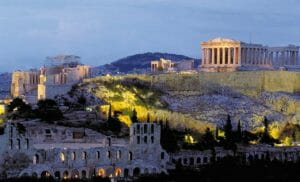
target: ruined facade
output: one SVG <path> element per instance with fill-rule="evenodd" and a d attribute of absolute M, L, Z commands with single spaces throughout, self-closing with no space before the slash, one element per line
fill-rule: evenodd
<path fill-rule="evenodd" d="M 174 61 L 161 58 L 162 59 L 158 60 L 151 61 L 151 72 L 162 72 L 175 71 L 179 71 L 190 70 L 194 69 L 194 60 L 183 60 L 178 62 L 174 62 Z"/>
<path fill-rule="evenodd" d="M 230 39 L 221 38 L 217 38 L 201 43 L 202 51 L 202 58 L 201 71 L 217 72 L 224 71 L 246 70 L 269 69 L 280 69 L 286 66 L 288 67 L 299 66 L 298 58 L 299 48 L 298 46 L 290 45 L 283 47 L 272 47 L 264 46 L 260 44 L 246 43 L 241 41 Z"/>
<path fill-rule="evenodd" d="M 7 122 L 4 135 L 0 135 L 1 141 L 0 153 L 1 153 L 0 161 L 7 177 L 20 176 L 35 176 L 39 177 L 48 176 L 52 176 L 58 179 L 83 178 L 89 178 L 93 176 L 112 177 L 117 178 L 137 176 L 141 174 L 166 172 L 169 159 L 168 154 L 161 148 L 160 141 L 160 125 L 152 123 L 135 123 L 130 127 L 130 138 L 116 138 L 112 136 L 106 136 L 89 129 L 79 128 L 71 128 L 40 123 L 33 121 L 21 122 L 23 123 L 13 122 Z M 17 160 L 19 166 L 15 166 L 13 160 Z"/>
<path fill-rule="evenodd" d="M 91 73 L 90 66 L 82 65 L 78 56 L 68 55 L 62 55 L 54 57 L 47 57 L 47 63 L 40 70 L 20 71 L 16 71 L 12 73 L 11 93 L 12 97 L 21 97 L 25 99 L 30 102 L 34 102 L 37 100 L 48 98 L 52 98 L 59 94 L 63 94 L 70 90 L 73 84 L 74 84 L 85 78 L 89 78 Z"/>

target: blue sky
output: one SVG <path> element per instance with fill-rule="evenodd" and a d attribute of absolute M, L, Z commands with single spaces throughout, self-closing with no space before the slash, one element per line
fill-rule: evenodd
<path fill-rule="evenodd" d="M 200 42 L 216 37 L 225 37 L 237 39 L 248 42 L 250 41 L 270 45 L 280 45 L 295 44 L 300 45 L 300 1 L 295 0 L 180 0 L 60 0 L 0 0 L 0 72 L 39 67 L 44 63 L 45 57 L 60 54 L 74 54 L 82 57 L 82 62 L 93 65 L 101 65 L 132 54 L 147 52 L 164 52 L 180 54 L 200 58 Z"/>

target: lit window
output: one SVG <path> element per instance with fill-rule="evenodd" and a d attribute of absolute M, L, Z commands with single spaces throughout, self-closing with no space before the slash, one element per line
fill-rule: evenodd
<path fill-rule="evenodd" d="M 64 153 L 60 153 L 60 159 L 63 163 L 65 160 L 65 154 Z"/>

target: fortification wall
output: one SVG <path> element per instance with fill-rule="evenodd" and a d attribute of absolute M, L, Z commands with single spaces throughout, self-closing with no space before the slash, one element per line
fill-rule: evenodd
<path fill-rule="evenodd" d="M 284 92 L 295 93 L 300 93 L 300 72 L 274 71 L 246 71 L 244 72 L 220 72 L 216 73 L 206 72 L 202 72 L 195 74 L 187 74 L 171 73 L 167 74 L 155 75 L 151 76 L 151 81 L 154 86 L 161 87 L 168 91 L 195 94 L 206 94 L 212 92 L 220 91 L 221 92 L 227 89 L 233 89 L 243 93 L 251 95 L 256 94 L 263 91 L 276 92 L 280 91 Z"/>

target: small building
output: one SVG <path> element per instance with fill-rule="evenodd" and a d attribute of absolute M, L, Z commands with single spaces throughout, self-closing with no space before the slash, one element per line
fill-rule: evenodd
<path fill-rule="evenodd" d="M 151 72 L 160 72 L 177 71 L 182 71 L 193 70 L 194 68 L 194 60 L 182 60 L 177 62 L 171 61 L 173 60 L 168 60 L 161 58 L 162 59 L 158 60 L 151 61 Z"/>

